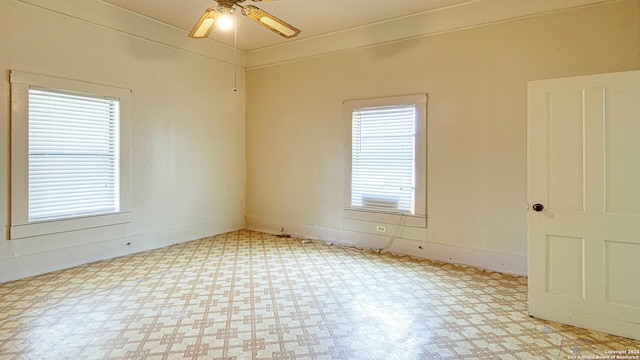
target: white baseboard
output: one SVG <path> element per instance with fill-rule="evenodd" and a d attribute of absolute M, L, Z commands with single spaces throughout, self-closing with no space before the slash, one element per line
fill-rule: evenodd
<path fill-rule="evenodd" d="M 41 252 L 28 253 L 10 258 L 0 259 L 0 283 L 37 275 L 98 261 L 123 256 L 199 239 L 245 228 L 279 235 L 281 226 L 285 228 L 287 234 L 298 237 L 324 241 L 349 246 L 374 249 L 383 247 L 390 241 L 388 236 L 309 225 L 274 222 L 247 215 L 246 224 L 234 219 L 227 219 L 146 233 L 115 238 L 83 245 Z M 434 243 L 414 239 L 396 238 L 389 248 L 389 252 L 450 263 L 461 264 L 499 272 L 527 276 L 527 257 L 510 255 L 488 251 Z M 13 250 L 14 254 L 21 252 Z"/>
<path fill-rule="evenodd" d="M 210 222 L 191 225 L 145 233 L 118 237 L 76 246 L 48 250 L 41 252 L 27 252 L 11 250 L 15 257 L 0 259 L 0 283 L 6 282 L 60 270 L 89 263 L 118 257 L 155 249 L 242 229 L 244 225 L 242 220 L 228 218 Z M 14 246 L 20 247 L 19 240 L 11 240 Z"/>
<path fill-rule="evenodd" d="M 387 251 L 398 254 L 413 256 L 419 258 L 471 266 L 483 269 L 504 273 L 525 276 L 527 275 L 527 257 L 512 255 L 489 251 L 435 243 L 420 240 L 401 238 L 395 238 Z M 297 237 L 324 241 L 353 247 L 376 249 L 381 248 L 389 243 L 389 236 L 309 225 L 300 224 L 282 223 L 251 216 L 245 216 L 246 229 L 275 234 L 279 234 L 284 226 L 286 234 Z"/>

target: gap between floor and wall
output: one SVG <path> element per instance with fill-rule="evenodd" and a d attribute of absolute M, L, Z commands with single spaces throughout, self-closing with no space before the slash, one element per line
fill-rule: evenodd
<path fill-rule="evenodd" d="M 278 235 L 287 235 L 304 239 L 318 240 L 329 243 L 375 250 L 386 247 L 385 251 L 397 254 L 412 256 L 418 258 L 470 266 L 503 273 L 523 276 L 527 276 L 527 257 L 499 253 L 485 250 L 468 248 L 399 237 L 394 238 L 394 234 L 376 234 L 310 225 L 288 223 L 284 224 L 247 215 L 245 222 L 245 227 L 250 230 L 258 231 Z"/>

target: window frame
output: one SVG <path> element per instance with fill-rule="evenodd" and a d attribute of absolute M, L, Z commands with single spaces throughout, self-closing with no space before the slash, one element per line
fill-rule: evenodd
<path fill-rule="evenodd" d="M 426 190 L 427 178 L 426 166 L 427 162 L 427 129 L 426 114 L 427 94 L 413 94 L 409 95 L 365 99 L 347 100 L 343 103 L 346 124 L 345 141 L 346 162 L 345 171 L 345 187 L 343 217 L 349 219 L 415 227 L 426 228 L 427 224 L 426 220 L 427 216 L 426 210 L 427 198 Z M 352 153 L 352 130 L 353 112 L 358 109 L 375 107 L 392 106 L 397 105 L 412 105 L 416 107 L 415 172 L 415 203 L 414 214 L 395 212 L 380 211 L 351 207 Z"/>
<path fill-rule="evenodd" d="M 131 222 L 130 145 L 131 104 L 132 99 L 131 90 L 112 86 L 37 74 L 12 70 L 10 75 L 11 89 L 11 170 L 10 183 L 11 205 L 9 239 L 19 239 L 120 224 Z M 119 100 L 120 114 L 119 134 L 120 178 L 120 208 L 117 212 L 56 219 L 29 220 L 28 207 L 29 155 L 29 91 L 31 87 L 96 96 L 116 98 Z"/>

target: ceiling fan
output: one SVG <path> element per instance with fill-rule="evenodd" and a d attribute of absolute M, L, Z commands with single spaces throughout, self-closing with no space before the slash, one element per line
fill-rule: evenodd
<path fill-rule="evenodd" d="M 255 21 L 266 28 L 286 38 L 293 38 L 299 34 L 300 30 L 257 7 L 252 5 L 240 5 L 247 0 L 216 0 L 219 6 L 208 8 L 200 18 L 188 36 L 192 38 L 206 38 L 211 32 L 214 26 L 217 17 L 223 15 L 229 15 L 233 14 L 236 7 L 240 8 L 243 15 Z M 251 0 L 255 2 L 268 1 L 273 0 Z"/>

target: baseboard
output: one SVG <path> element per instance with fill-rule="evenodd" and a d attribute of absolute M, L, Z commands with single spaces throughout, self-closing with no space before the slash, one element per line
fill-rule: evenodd
<path fill-rule="evenodd" d="M 225 219 L 211 222 L 120 237 L 78 246 L 0 259 L 0 283 L 42 274 L 93 262 L 160 248 L 172 245 L 245 228 L 279 235 L 281 227 L 285 227 L 288 235 L 362 248 L 381 248 L 389 243 L 389 236 L 380 235 L 311 225 L 283 223 L 247 216 L 244 223 L 235 219 Z M 471 266 L 498 272 L 526 276 L 527 272 L 527 264 L 526 257 L 503 254 L 495 252 L 427 242 L 422 240 L 397 238 L 392 243 L 388 250 L 393 253 L 413 256 L 420 258 Z"/>
<path fill-rule="evenodd" d="M 419 258 L 470 266 L 503 273 L 523 276 L 527 276 L 527 258 L 523 256 L 512 255 L 489 251 L 435 243 L 416 239 L 396 238 L 391 243 L 387 251 L 398 254 L 407 255 Z M 286 234 L 297 237 L 324 241 L 353 247 L 376 249 L 384 247 L 390 243 L 390 237 L 381 235 L 310 225 L 278 222 L 253 216 L 245 216 L 246 229 L 275 234 L 281 234 L 281 228 L 285 229 Z"/>
<path fill-rule="evenodd" d="M 194 224 L 151 232 L 129 235 L 81 245 L 62 248 L 41 252 L 22 253 L 18 251 L 12 251 L 15 257 L 0 259 L 0 283 L 6 282 L 60 270 L 89 263 L 118 257 L 155 249 L 242 229 L 245 227 L 242 220 L 228 218 L 205 223 Z"/>

